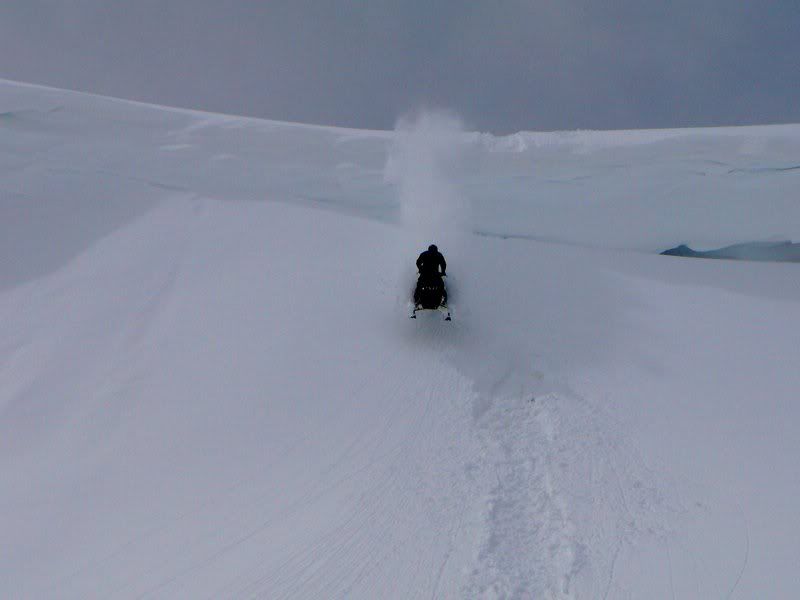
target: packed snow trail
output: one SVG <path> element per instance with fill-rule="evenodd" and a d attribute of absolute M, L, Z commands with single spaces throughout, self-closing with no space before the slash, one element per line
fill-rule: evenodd
<path fill-rule="evenodd" d="M 392 151 L 393 134 L 310 127 L 180 111 L 0 82 L 0 224 L 5 260 L 0 266 L 0 523 L 5 551 L 0 554 L 0 595 L 5 597 L 114 598 L 465 598 L 792 597 L 800 526 L 792 500 L 800 491 L 793 459 L 800 451 L 796 398 L 800 291 L 795 265 L 703 263 L 630 252 L 701 232 L 706 243 L 725 243 L 739 235 L 797 237 L 796 172 L 777 169 L 796 153 L 800 140 L 795 126 L 691 131 L 522 134 L 505 138 L 448 132 L 447 143 L 464 144 L 444 163 L 444 181 L 410 181 L 413 196 L 425 189 L 470 203 L 474 228 L 448 232 L 444 243 L 455 321 L 406 318 L 421 233 L 396 202 L 407 158 Z M 400 183 L 383 170 L 399 157 Z"/>

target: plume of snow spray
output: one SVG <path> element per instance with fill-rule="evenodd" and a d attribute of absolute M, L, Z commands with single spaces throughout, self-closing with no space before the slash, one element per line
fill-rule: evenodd
<path fill-rule="evenodd" d="M 452 113 L 436 111 L 432 112 L 422 112 L 412 117 L 401 118 L 397 124 L 394 144 L 386 168 L 386 179 L 397 186 L 402 222 L 410 235 L 409 243 L 425 247 L 430 243 L 441 244 L 452 249 L 461 243 L 469 222 L 468 205 L 455 184 L 459 177 L 460 159 L 465 140 L 461 120 Z"/>
<path fill-rule="evenodd" d="M 469 204 L 460 192 L 456 183 L 464 177 L 461 161 L 466 139 L 460 119 L 452 113 L 440 111 L 423 111 L 411 117 L 400 118 L 396 127 L 395 137 L 385 170 L 385 179 L 396 186 L 403 226 L 408 235 L 400 258 L 402 266 L 401 289 L 414 280 L 414 262 L 418 253 L 432 244 L 437 244 L 448 260 L 450 276 L 459 272 L 459 264 L 466 262 L 467 243 L 470 227 Z M 458 296 L 457 276 L 447 281 L 451 306 Z"/>

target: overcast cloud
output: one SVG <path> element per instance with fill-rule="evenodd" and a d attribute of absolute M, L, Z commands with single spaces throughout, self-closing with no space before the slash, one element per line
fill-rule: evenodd
<path fill-rule="evenodd" d="M 152 102 L 275 119 L 383 129 L 392 128 L 399 115 L 421 106 L 448 107 L 462 114 L 469 128 L 505 133 L 518 130 L 663 127 L 788 122 L 800 122 L 800 2 L 796 0 L 763 1 L 699 0 L 474 0 L 357 0 L 4 0 L 0 5 L 0 77 L 51 85 Z"/>

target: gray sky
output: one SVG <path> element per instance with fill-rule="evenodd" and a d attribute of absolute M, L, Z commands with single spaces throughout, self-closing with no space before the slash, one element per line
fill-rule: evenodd
<path fill-rule="evenodd" d="M 286 120 L 383 129 L 392 128 L 398 115 L 422 106 L 451 108 L 461 114 L 470 128 L 503 133 L 524 129 L 626 128 L 800 122 L 800 1 L 796 0 L 471 0 L 3 0 L 0 4 L 0 77 L 178 106 Z"/>

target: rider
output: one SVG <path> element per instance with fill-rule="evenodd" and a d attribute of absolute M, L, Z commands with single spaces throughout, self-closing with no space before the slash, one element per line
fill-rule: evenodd
<path fill-rule="evenodd" d="M 446 275 L 446 262 L 443 256 L 438 250 L 437 245 L 431 244 L 428 249 L 420 254 L 416 262 L 420 277 L 434 276 L 438 277 Z"/>

